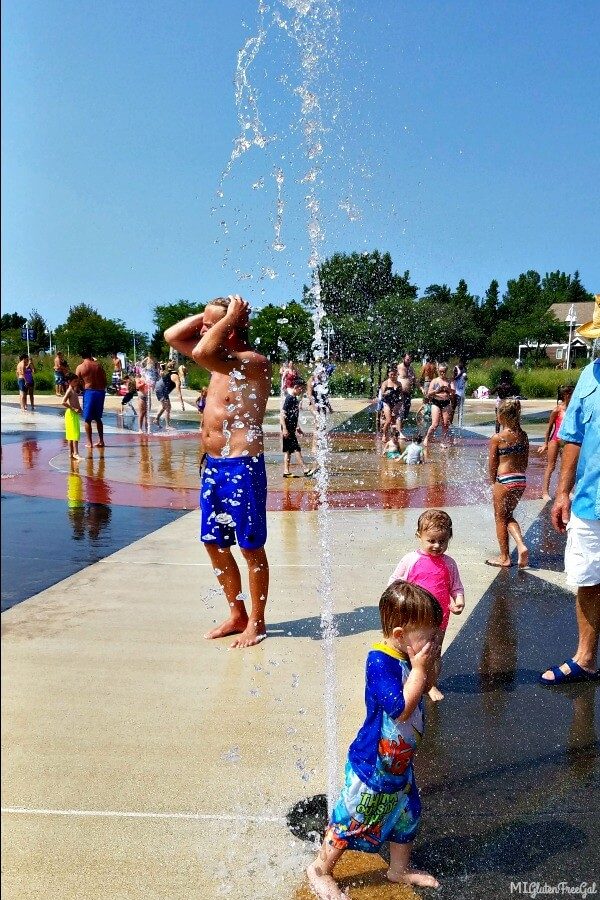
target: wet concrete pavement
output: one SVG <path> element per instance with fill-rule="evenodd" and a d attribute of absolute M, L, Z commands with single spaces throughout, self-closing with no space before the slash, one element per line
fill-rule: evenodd
<path fill-rule="evenodd" d="M 198 541 L 198 513 L 157 506 L 136 509 L 140 519 L 166 511 L 173 520 L 100 555 L 66 578 L 52 583 L 3 614 L 3 888 L 8 898 L 221 898 L 309 897 L 302 871 L 314 850 L 288 830 L 286 814 L 300 799 L 324 792 L 323 672 L 320 633 L 320 554 L 317 516 L 309 500 L 313 487 L 292 486 L 287 509 L 278 504 L 268 513 L 272 585 L 268 611 L 269 639 L 251 651 L 227 653 L 228 640 L 205 643 L 201 635 L 225 614 L 224 603 Z M 468 598 L 464 615 L 452 618 L 444 648 L 443 703 L 428 707 L 428 728 L 416 762 L 425 815 L 414 858 L 441 877 L 441 897 L 482 898 L 511 897 L 511 881 L 577 885 L 595 880 L 600 869 L 597 811 L 600 806 L 597 733 L 598 689 L 588 685 L 563 690 L 538 687 L 538 672 L 572 654 L 576 633 L 572 593 L 565 587 L 562 566 L 563 539 L 552 531 L 545 506 L 533 496 L 519 504 L 517 515 L 528 535 L 532 568 L 497 572 L 482 563 L 495 547 L 493 520 L 485 490 L 477 486 L 473 497 L 457 490 L 474 478 L 485 447 L 486 426 L 477 426 L 448 464 L 436 449 L 431 483 L 381 488 L 381 461 L 366 446 L 363 467 L 339 474 L 339 505 L 331 511 L 333 585 L 340 636 L 337 643 L 338 768 L 363 716 L 364 655 L 378 634 L 377 601 L 398 558 L 413 547 L 416 521 L 422 508 L 442 496 L 453 519 L 455 535 L 449 551 L 459 563 Z M 59 443 L 42 464 L 44 435 L 38 432 L 40 452 L 22 455 L 23 440 L 15 427 L 22 471 L 34 471 L 44 491 L 52 478 L 61 478 L 62 500 L 19 495 L 13 488 L 2 502 L 4 526 L 14 524 L 11 502 L 61 503 L 62 528 L 69 517 L 69 468 L 62 468 Z M 384 882 L 382 858 L 350 853 L 340 870 L 354 900 L 417 896 Z M 129 521 L 135 507 L 112 502 L 124 482 L 139 490 L 139 458 L 123 473 L 109 449 L 104 463 L 111 522 Z M 169 475 L 160 472 L 160 437 L 150 447 L 157 498 L 167 497 Z M 61 540 L 55 534 L 38 544 L 39 568 L 59 554 Z M 96 498 L 98 461 L 95 455 L 91 472 L 78 473 Z M 273 444 L 272 484 L 277 495 L 280 460 Z M 106 443 L 131 448 L 115 430 Z M 533 459 L 531 493 L 535 495 L 538 464 Z M 463 463 L 472 474 L 456 485 Z M 399 473 L 384 475 L 396 484 Z"/>

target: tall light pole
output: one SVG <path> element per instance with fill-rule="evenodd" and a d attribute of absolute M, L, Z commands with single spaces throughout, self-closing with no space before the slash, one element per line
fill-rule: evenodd
<path fill-rule="evenodd" d="M 569 325 L 569 334 L 567 352 L 566 369 L 568 370 L 570 366 L 572 334 L 573 325 L 577 322 L 577 317 L 573 303 L 569 310 L 565 320 Z"/>
<path fill-rule="evenodd" d="M 137 361 L 136 352 L 136 335 L 135 331 L 132 332 L 133 336 L 133 352 L 134 358 L 133 362 L 135 367 Z"/>
<path fill-rule="evenodd" d="M 334 334 L 334 330 L 331 323 L 327 323 L 326 327 L 326 331 L 325 331 L 327 339 L 327 359 L 330 360 L 330 339 Z"/>

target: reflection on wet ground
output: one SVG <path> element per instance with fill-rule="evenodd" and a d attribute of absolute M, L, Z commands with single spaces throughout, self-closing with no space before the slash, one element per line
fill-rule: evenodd
<path fill-rule="evenodd" d="M 86 479 L 76 473 L 69 473 L 65 480 L 65 496 L 62 501 L 7 493 L 2 493 L 2 512 L 3 522 L 1 544 L 2 574 L 2 611 L 34 595 L 141 538 L 182 515 L 182 511 L 159 508 L 142 508 L 123 506 L 110 506 L 110 489 L 100 486 L 100 494 L 103 490 L 107 503 L 90 501 L 86 493 Z"/>
<path fill-rule="evenodd" d="M 428 451 L 426 463 L 421 466 L 411 466 L 381 457 L 381 441 L 375 434 L 336 432 L 330 433 L 329 502 L 332 508 L 394 508 L 465 505 L 489 502 L 490 490 L 487 481 L 487 438 L 472 431 L 456 438 L 446 449 L 435 443 Z M 78 465 L 77 471 L 90 482 L 96 481 L 94 502 L 188 509 L 197 508 L 201 448 L 197 435 L 179 434 L 146 436 L 122 433 L 109 436 L 105 451 L 88 454 Z M 64 481 L 73 466 L 63 439 L 54 435 L 44 438 L 29 438 L 19 447 L 12 443 L 4 448 L 4 489 L 9 492 L 57 498 L 64 496 Z M 302 476 L 284 480 L 278 434 L 266 433 L 265 454 L 269 487 L 268 509 L 292 511 L 317 508 L 318 496 L 315 481 Z M 525 498 L 540 497 L 544 462 L 537 454 L 531 454 Z M 112 499 L 106 502 L 102 496 L 108 488 Z M 311 460 L 310 445 L 305 451 L 306 460 Z"/>

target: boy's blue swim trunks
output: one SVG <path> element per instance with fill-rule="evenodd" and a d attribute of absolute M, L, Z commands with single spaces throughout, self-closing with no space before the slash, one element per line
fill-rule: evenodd
<path fill-rule="evenodd" d="M 254 550 L 263 547 L 267 538 L 266 515 L 267 483 L 264 456 L 229 457 L 217 458 L 206 456 L 204 468 L 202 472 L 200 494 L 201 526 L 200 538 L 203 543 L 212 543 L 220 547 L 232 546 L 237 541 L 241 549 Z"/>
<path fill-rule="evenodd" d="M 372 789 L 359 778 L 348 760 L 345 771 L 345 781 L 341 795 L 333 811 L 325 839 L 335 847 L 376 853 L 384 842 L 409 843 L 413 841 L 418 827 L 421 813 L 421 803 L 411 770 L 409 778 L 404 788 L 392 793 L 385 793 Z"/>
<path fill-rule="evenodd" d="M 98 421 L 102 418 L 104 406 L 105 394 L 105 390 L 99 390 L 85 389 L 83 395 L 83 418 L 85 422 L 89 423 L 93 421 Z"/>

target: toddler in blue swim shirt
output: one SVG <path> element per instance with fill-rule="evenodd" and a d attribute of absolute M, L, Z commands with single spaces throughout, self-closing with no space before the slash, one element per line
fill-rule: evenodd
<path fill-rule="evenodd" d="M 438 882 L 431 874 L 410 868 L 412 844 L 420 821 L 421 805 L 415 781 L 412 760 L 424 730 L 423 693 L 430 688 L 434 680 L 435 640 L 443 615 L 439 602 L 424 588 L 402 581 L 395 581 L 384 592 L 379 605 L 384 639 L 374 645 L 367 656 L 365 697 L 366 719 L 349 749 L 342 792 L 332 814 L 319 855 L 307 870 L 311 888 L 321 900 L 341 900 L 345 897 L 332 876 L 334 867 L 346 849 L 377 852 L 385 841 L 390 841 L 390 866 L 386 876 L 391 882 L 438 888 Z"/>

